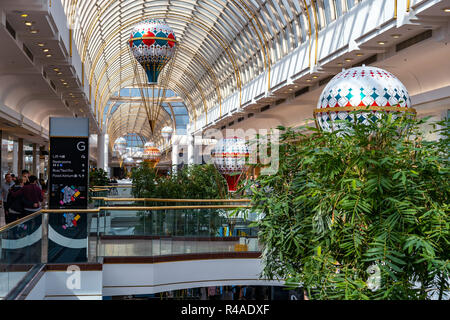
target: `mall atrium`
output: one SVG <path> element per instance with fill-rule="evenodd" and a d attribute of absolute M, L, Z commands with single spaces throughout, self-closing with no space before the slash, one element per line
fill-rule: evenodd
<path fill-rule="evenodd" d="M 306 193 L 312 182 L 298 188 L 301 178 L 289 180 L 311 163 L 319 163 L 333 152 L 311 154 L 307 140 L 314 137 L 317 148 L 327 143 L 343 151 L 340 156 L 353 155 L 351 139 L 361 139 L 362 130 L 375 140 L 378 134 L 363 128 L 386 121 L 427 119 L 416 129 L 423 133 L 413 149 L 431 148 L 445 158 L 449 151 L 441 148 L 447 134 L 435 128 L 444 128 L 450 110 L 450 0 L 24 0 L 1 0 L 0 5 L 0 108 L 2 209 L 0 215 L 0 300 L 121 300 L 126 299 L 271 300 L 339 298 L 336 288 L 315 292 L 302 259 L 314 252 L 319 256 L 330 253 L 339 270 L 344 270 L 349 253 L 341 256 L 322 244 L 303 252 L 310 242 L 289 237 L 309 221 L 321 221 L 322 228 L 336 231 L 341 220 L 344 234 L 353 225 L 363 240 L 350 243 L 340 240 L 342 250 L 354 250 L 356 258 L 347 264 L 363 268 L 359 258 L 377 254 L 371 244 L 380 241 L 374 221 L 351 224 L 345 217 L 347 190 L 364 190 L 364 178 L 342 178 L 341 182 L 352 181 L 341 194 L 335 186 L 328 216 L 301 221 L 302 199 L 314 199 L 319 189 Z M 418 156 L 411 156 L 409 170 L 402 174 L 398 158 L 390 164 L 393 184 L 399 176 L 406 187 L 412 169 L 411 183 L 420 184 L 417 179 L 436 176 L 437 191 L 428 186 L 430 197 L 422 206 L 436 211 L 431 226 L 441 234 L 428 238 L 424 229 L 429 217 L 414 195 L 390 194 L 412 204 L 399 218 L 389 217 L 393 230 L 405 236 L 399 250 L 364 265 L 363 275 L 368 267 L 380 271 L 382 285 L 362 284 L 349 299 L 403 299 L 407 296 L 422 299 L 449 298 L 449 255 L 448 165 L 436 165 L 437 174 L 419 170 L 428 158 L 418 161 Z M 396 277 L 409 280 L 407 295 L 377 295 L 396 272 Z M 368 193 L 361 197 L 374 199 L 364 213 L 350 219 L 365 219 L 391 201 L 381 194 Z M 264 136 L 273 143 L 264 161 L 253 153 L 250 142 Z M 410 252 L 421 252 L 420 241 L 431 241 L 416 264 L 405 260 Z M 305 135 L 285 139 L 279 130 L 302 127 Z M 428 281 L 414 267 L 428 262 Z M 305 176 L 324 177 L 318 164 Z M 417 227 L 405 218 L 416 207 Z M 379 163 L 374 160 L 361 170 L 352 170 L 362 174 Z M 284 290 L 289 281 L 297 283 L 296 289 Z M 334 176 L 323 184 L 334 188 Z M 324 203 L 309 204 L 312 212 Z M 407 238 L 418 229 L 425 234 Z M 291 209 L 285 218 L 283 202 Z M 355 125 L 359 134 L 347 133 Z M 289 184 L 289 192 L 276 189 Z M 330 234 L 331 244 L 340 233 Z M 410 222 L 408 232 L 401 229 Z M 389 190 L 391 182 L 381 185 Z M 270 240 L 278 234 L 281 240 Z"/>

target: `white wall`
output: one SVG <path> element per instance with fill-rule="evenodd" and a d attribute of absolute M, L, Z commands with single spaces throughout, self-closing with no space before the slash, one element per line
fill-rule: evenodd
<path fill-rule="evenodd" d="M 262 268 L 260 263 L 260 259 L 213 259 L 209 260 L 200 260 L 158 263 L 152 264 L 104 264 L 103 269 L 103 296 L 149 294 L 180 289 L 211 286 L 234 285 L 283 285 L 283 283 L 276 281 L 260 281 L 258 276 Z"/>

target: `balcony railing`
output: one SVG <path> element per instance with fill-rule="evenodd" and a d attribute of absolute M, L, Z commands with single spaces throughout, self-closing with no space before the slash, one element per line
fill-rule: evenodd
<path fill-rule="evenodd" d="M 134 256 L 145 257 L 183 254 L 214 253 L 245 251 L 260 252 L 261 248 L 257 240 L 257 229 L 252 225 L 252 221 L 257 220 L 258 215 L 250 211 L 249 200 L 161 199 L 108 198 L 99 196 L 95 201 L 108 205 L 85 210 L 42 210 L 10 224 L 0 228 L 0 298 L 4 297 L 34 266 L 49 263 L 72 263 L 97 262 L 103 257 Z"/>

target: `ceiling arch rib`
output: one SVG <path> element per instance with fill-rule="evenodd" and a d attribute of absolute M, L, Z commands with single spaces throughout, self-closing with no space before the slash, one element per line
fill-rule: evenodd
<path fill-rule="evenodd" d="M 344 13 L 336 11 L 336 0 L 282 0 L 278 1 L 266 0 L 217 0 L 213 1 L 201 0 L 156 1 L 136 0 L 61 0 L 74 30 L 74 40 L 81 54 L 85 72 L 94 91 L 89 95 L 94 96 L 95 114 L 99 114 L 99 120 L 103 119 L 103 112 L 110 95 L 117 90 L 119 85 L 131 85 L 133 70 L 129 55 L 126 51 L 130 29 L 135 23 L 150 17 L 163 19 L 174 29 L 181 48 L 175 66 L 182 66 L 186 72 L 179 71 L 172 74 L 171 88 L 185 98 L 193 118 L 197 118 L 196 110 L 206 113 L 212 106 L 221 105 L 221 100 L 238 90 L 241 97 L 243 84 L 247 83 L 263 72 L 267 72 L 267 84 L 270 92 L 270 72 L 272 63 L 306 41 L 309 41 L 309 53 L 310 65 L 317 64 L 318 30 Z M 323 18 L 325 9 L 329 11 L 330 18 Z M 204 108 L 198 108 L 202 103 Z"/>
<path fill-rule="evenodd" d="M 220 88 L 217 79 L 214 74 L 211 70 L 210 66 L 205 65 L 204 60 L 200 59 L 201 55 L 197 55 L 196 59 L 199 65 L 206 69 L 206 74 L 209 75 L 210 81 L 209 86 L 203 87 L 203 91 L 207 92 L 215 89 L 217 96 L 213 101 L 208 101 L 211 107 L 217 104 L 221 104 L 221 97 Z M 118 72 L 123 75 L 123 69 L 124 67 L 118 68 L 118 65 L 122 63 L 117 59 L 123 54 L 127 53 L 129 50 L 128 48 L 124 48 L 124 49 L 115 54 L 111 59 L 113 63 L 107 67 L 112 69 L 111 74 Z M 182 66 L 186 66 L 190 59 L 184 52 L 187 51 L 193 54 L 194 53 L 185 47 L 180 47 L 180 48 L 177 54 L 177 64 Z M 97 84 L 94 97 L 98 100 L 98 91 L 105 75 L 106 66 L 105 66 L 100 75 L 98 85 Z M 195 79 L 194 74 L 186 70 L 190 76 L 190 80 Z M 100 103 L 98 105 L 101 115 L 104 105 Z M 105 79 L 109 86 L 111 79 Z M 118 77 L 113 77 L 114 80 Z M 201 70 L 199 67 L 197 70 Z M 178 65 L 176 68 L 178 69 Z"/>
<path fill-rule="evenodd" d="M 173 91 L 178 93 L 186 102 L 186 106 L 190 114 L 192 114 L 194 120 L 197 117 L 194 100 L 191 97 L 190 92 L 185 89 L 180 83 L 173 82 L 173 80 L 170 80 L 169 87 L 173 89 Z M 132 83 L 135 78 L 134 73 L 130 73 L 130 75 L 119 83 L 114 86 L 113 87 L 112 91 L 108 92 L 107 94 L 103 93 L 102 94 L 105 98 L 104 102 L 106 106 L 107 101 L 113 93 L 119 90 L 120 88 L 129 86 L 134 84 L 137 87 L 144 86 L 147 84 L 137 83 Z M 190 105 L 190 108 L 187 106 Z M 106 90 L 106 86 L 104 89 Z"/>

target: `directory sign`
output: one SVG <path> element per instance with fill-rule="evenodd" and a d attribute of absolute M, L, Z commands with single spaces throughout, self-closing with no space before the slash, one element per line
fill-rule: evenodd
<path fill-rule="evenodd" d="M 49 209 L 65 209 L 58 213 L 53 213 L 49 215 L 48 263 L 63 263 L 86 262 L 88 258 L 88 228 L 90 216 L 86 212 L 72 211 L 76 209 L 87 209 L 88 205 L 89 147 L 89 118 L 50 118 L 49 189 Z"/>
<path fill-rule="evenodd" d="M 86 209 L 88 205 L 88 178 L 89 174 L 88 163 L 89 137 L 50 137 L 50 162 L 49 160 L 50 172 L 49 205 L 50 209 Z"/>

